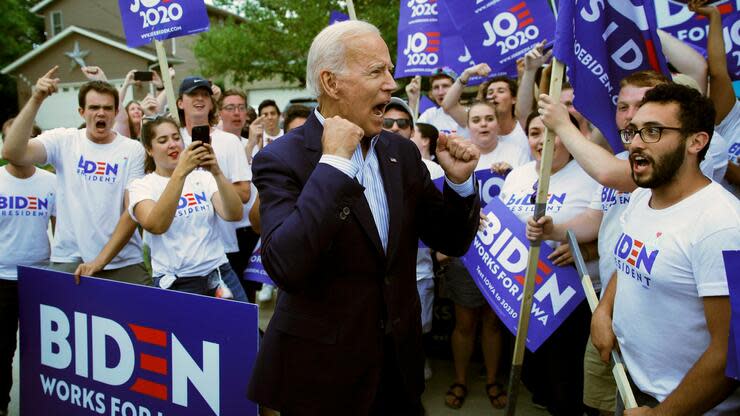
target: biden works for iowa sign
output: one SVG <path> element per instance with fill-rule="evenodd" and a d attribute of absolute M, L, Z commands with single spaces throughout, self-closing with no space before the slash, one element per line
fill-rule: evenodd
<path fill-rule="evenodd" d="M 28 415 L 99 415 L 122 416 L 209 415 L 257 415 L 257 406 L 246 399 L 246 390 L 257 351 L 257 311 L 255 305 L 92 278 L 83 278 L 80 285 L 75 285 L 72 275 L 39 269 L 19 267 L 21 388 L 21 411 Z"/>

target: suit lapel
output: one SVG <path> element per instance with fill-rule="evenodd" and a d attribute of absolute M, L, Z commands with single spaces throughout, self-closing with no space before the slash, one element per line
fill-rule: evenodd
<path fill-rule="evenodd" d="M 373 216 L 368 203 L 363 194 L 363 197 L 359 198 L 355 204 L 352 211 L 375 248 L 376 254 L 381 258 L 385 258 L 385 254 L 383 251 L 382 245 Z"/>
<path fill-rule="evenodd" d="M 375 148 L 377 156 L 389 210 L 389 227 L 388 234 L 387 265 L 390 265 L 399 244 L 402 216 L 402 208 L 403 200 L 402 187 L 401 168 L 399 160 L 399 155 L 390 146 L 388 141 L 393 139 L 389 138 L 387 133 L 383 132 L 380 136 Z"/>
<path fill-rule="evenodd" d="M 350 210 L 359 223 L 374 247 L 377 255 L 381 258 L 385 257 L 380 239 L 374 219 L 368 203 L 363 194 Z M 311 169 L 306 177 L 310 176 L 310 172 L 315 168 L 321 158 L 322 152 L 321 138 L 323 133 L 323 127 L 313 112 L 304 124 L 305 134 L 304 132 L 305 147 L 312 152 L 309 154 Z"/>

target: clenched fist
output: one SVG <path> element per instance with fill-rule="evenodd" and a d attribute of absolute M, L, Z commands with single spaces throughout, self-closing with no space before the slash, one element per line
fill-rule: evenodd
<path fill-rule="evenodd" d="M 351 122 L 338 116 L 325 119 L 322 141 L 323 154 L 339 156 L 350 160 L 352 156 L 364 135 L 363 129 Z"/>
<path fill-rule="evenodd" d="M 447 177 L 454 183 L 460 184 L 464 182 L 471 176 L 477 165 L 480 155 L 479 149 L 471 142 L 462 137 L 455 134 L 450 135 L 440 134 L 438 140 L 436 152 L 437 158 Z"/>

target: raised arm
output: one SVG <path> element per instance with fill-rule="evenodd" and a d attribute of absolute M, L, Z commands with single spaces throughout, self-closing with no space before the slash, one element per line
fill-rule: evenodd
<path fill-rule="evenodd" d="M 544 123 L 548 128 L 552 128 L 559 137 L 570 153 L 584 170 L 595 180 L 602 185 L 624 192 L 631 192 L 637 187 L 632 178 L 629 161 L 619 159 L 602 147 L 586 139 L 575 125 L 569 119 L 567 108 L 563 105 L 556 102 L 546 94 L 541 94 L 538 107 Z"/>
<path fill-rule="evenodd" d="M 443 101 L 442 106 L 445 112 L 453 118 L 457 124 L 465 128 L 467 125 L 467 112 L 464 106 L 460 104 L 459 100 L 466 85 L 471 77 L 476 75 L 484 77 L 490 73 L 491 69 L 485 62 L 465 69 L 448 90 Z"/>
<path fill-rule="evenodd" d="M 543 40 L 526 54 L 524 58 L 524 69 L 520 78 L 516 100 L 515 111 L 516 117 L 522 127 L 526 124 L 526 120 L 529 115 L 534 109 L 535 105 L 534 86 L 536 73 L 539 67 L 548 62 L 552 55 L 552 50 L 543 54 L 545 44 L 547 40 Z"/>
<path fill-rule="evenodd" d="M 420 96 L 421 81 L 421 77 L 416 76 L 406 85 L 405 89 L 407 94 L 408 102 L 410 108 L 414 116 L 418 117 L 419 113 L 418 108 Z"/>
<path fill-rule="evenodd" d="M 715 124 L 720 124 L 725 117 L 729 114 L 736 101 L 732 81 L 729 75 L 724 46 L 722 19 L 719 10 L 714 6 L 702 6 L 707 0 L 691 0 L 689 3 L 689 9 L 700 15 L 707 17 L 709 20 L 709 29 L 707 41 L 708 64 L 710 81 L 709 90 L 709 97 L 715 105 L 716 113 Z"/>
<path fill-rule="evenodd" d="M 11 125 L 4 142 L 2 150 L 2 157 L 14 165 L 23 166 L 46 163 L 47 155 L 43 144 L 35 140 L 30 140 L 35 118 L 44 100 L 49 96 L 58 91 L 59 78 L 55 78 L 59 66 L 55 66 L 37 81 L 31 97 L 22 109 Z"/>
<path fill-rule="evenodd" d="M 663 52 L 668 61 L 680 72 L 689 76 L 697 81 L 702 94 L 706 94 L 707 88 L 707 64 L 702 55 L 689 45 L 676 38 L 672 35 L 660 29 L 657 30 L 662 46 Z"/>
<path fill-rule="evenodd" d="M 113 130 L 127 137 L 131 137 L 131 134 L 128 121 L 128 115 L 124 108 L 117 113 Z M 119 105 L 123 106 L 124 101 L 130 85 L 134 82 L 133 78 L 135 70 L 133 69 L 128 72 L 120 89 L 119 90 Z"/>

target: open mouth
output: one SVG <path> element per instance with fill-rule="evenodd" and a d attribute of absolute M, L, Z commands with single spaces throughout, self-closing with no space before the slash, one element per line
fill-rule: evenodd
<path fill-rule="evenodd" d="M 102 120 L 99 120 L 95 122 L 95 127 L 98 129 L 105 129 L 106 127 L 106 122 Z"/>
<path fill-rule="evenodd" d="M 652 159 L 647 156 L 640 154 L 634 153 L 630 155 L 630 159 L 631 167 L 633 172 L 638 174 L 644 172 L 652 163 Z"/>
<path fill-rule="evenodd" d="M 169 157 L 173 159 L 177 159 L 179 156 L 180 152 L 178 151 L 173 151 L 168 153 L 168 157 Z"/>
<path fill-rule="evenodd" d="M 382 118 L 385 110 L 386 105 L 391 101 L 382 101 L 384 102 L 380 103 L 373 107 L 373 114 L 378 117 Z"/>

